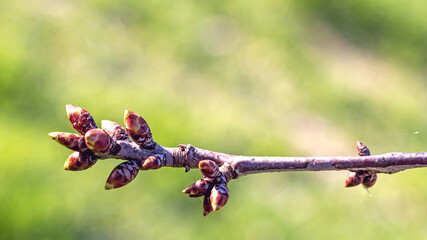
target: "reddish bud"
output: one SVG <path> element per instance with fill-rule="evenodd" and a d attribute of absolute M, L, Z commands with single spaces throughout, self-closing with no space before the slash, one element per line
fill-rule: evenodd
<path fill-rule="evenodd" d="M 210 198 L 209 196 L 205 196 L 203 200 L 203 215 L 206 216 L 211 212 L 213 211 L 213 210 Z"/>
<path fill-rule="evenodd" d="M 67 159 L 65 163 L 64 164 L 64 170 L 77 171 L 84 170 L 94 165 L 98 159 L 99 158 L 94 155 L 90 153 L 74 152 L 67 158 Z"/>
<path fill-rule="evenodd" d="M 151 131 L 146 121 L 140 116 L 132 111 L 126 110 L 124 119 L 125 123 L 125 127 L 128 134 L 132 140 L 140 146 L 146 148 L 153 148 L 154 144 Z"/>
<path fill-rule="evenodd" d="M 73 128 L 75 128 L 79 133 L 84 134 L 91 129 L 97 128 L 97 126 L 94 120 L 91 115 L 87 111 L 82 108 L 72 105 L 67 105 L 66 108 L 67 114 L 69 119 L 72 124 Z"/>
<path fill-rule="evenodd" d="M 137 162 L 135 161 L 127 161 L 120 164 L 116 167 L 113 169 L 108 178 L 105 185 L 105 189 L 108 190 L 121 187 L 126 185 L 132 181 L 137 175 L 139 171 L 139 166 Z"/>
<path fill-rule="evenodd" d="M 227 202 L 229 197 L 229 193 L 228 189 L 225 185 L 218 185 L 214 186 L 211 192 L 210 199 L 212 207 L 213 210 L 216 211 L 223 207 Z"/>
<path fill-rule="evenodd" d="M 364 178 L 364 175 L 356 172 L 351 172 L 348 178 L 345 182 L 345 187 L 351 187 L 356 186 L 362 183 Z"/>
<path fill-rule="evenodd" d="M 218 165 L 213 161 L 209 160 L 203 160 L 199 162 L 199 168 L 203 175 L 207 177 L 214 178 L 218 176 L 220 174 Z"/>
<path fill-rule="evenodd" d="M 112 147 L 113 141 L 111 137 L 110 137 L 104 130 L 96 128 L 98 129 L 92 129 L 85 133 L 85 142 L 88 148 L 94 152 L 98 154 L 108 154 Z"/>
<path fill-rule="evenodd" d="M 80 146 L 84 141 L 82 135 L 78 134 L 62 132 L 52 132 L 47 135 L 62 145 L 74 151 L 77 151 L 82 150 Z"/>
<path fill-rule="evenodd" d="M 357 141 L 357 149 L 359 156 L 370 156 L 370 151 L 368 147 L 364 144 L 361 142 Z"/>
<path fill-rule="evenodd" d="M 102 129 L 108 133 L 113 139 L 118 140 L 129 140 L 129 138 L 127 134 L 125 129 L 117 123 L 112 121 L 106 120 L 102 120 L 101 123 Z"/>
<path fill-rule="evenodd" d="M 211 182 L 203 178 L 197 181 L 193 184 L 188 187 L 181 192 L 188 194 L 189 194 L 190 197 L 199 197 L 205 195 L 209 190 L 211 183 Z"/>
<path fill-rule="evenodd" d="M 144 162 L 142 166 L 145 169 L 157 169 L 161 167 L 162 167 L 164 161 L 164 157 L 160 155 L 154 155 L 156 156 L 151 156 L 147 158 Z"/>
<path fill-rule="evenodd" d="M 364 177 L 363 182 L 364 183 L 362 183 L 365 188 L 369 188 L 373 186 L 376 182 L 377 178 L 377 174 L 375 173 L 368 175 Z"/>

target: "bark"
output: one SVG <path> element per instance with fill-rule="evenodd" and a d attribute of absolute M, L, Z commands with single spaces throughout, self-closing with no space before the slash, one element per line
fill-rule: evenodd
<path fill-rule="evenodd" d="M 102 158 L 114 158 L 132 160 L 144 159 L 156 154 L 162 154 L 167 158 L 163 166 L 174 167 L 185 167 L 187 170 L 191 168 L 198 168 L 198 165 L 201 160 L 212 160 L 219 166 L 226 164 L 231 167 L 233 178 L 255 173 L 272 172 L 297 171 L 333 171 L 344 170 L 353 171 L 368 170 L 380 173 L 386 173 L 391 174 L 408 169 L 422 167 L 427 167 L 427 152 L 405 153 L 393 152 L 379 155 L 361 156 L 345 156 L 323 157 L 275 157 L 243 156 L 226 154 L 211 151 L 194 147 L 191 145 L 181 145 L 175 148 L 165 148 L 157 144 L 152 150 L 141 148 L 135 143 L 127 141 L 117 141 L 121 149 L 114 155 L 108 155 Z"/>

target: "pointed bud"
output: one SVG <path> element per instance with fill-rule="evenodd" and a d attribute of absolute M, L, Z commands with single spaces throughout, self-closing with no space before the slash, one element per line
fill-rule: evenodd
<path fill-rule="evenodd" d="M 67 159 L 65 163 L 64 164 L 64 170 L 77 171 L 84 170 L 94 165 L 98 159 L 99 158 L 94 155 L 90 153 L 74 152 L 67 158 Z"/>
<path fill-rule="evenodd" d="M 142 166 L 145 169 L 156 169 L 161 168 L 164 162 L 164 156 L 162 155 L 154 155 L 156 156 L 151 156 L 147 158 L 144 162 Z"/>
<path fill-rule="evenodd" d="M 209 196 L 205 196 L 203 200 L 203 215 L 206 216 L 211 212 L 212 212 L 213 209 L 212 208 L 211 201 Z"/>
<path fill-rule="evenodd" d="M 188 187 L 181 192 L 188 194 L 189 194 L 190 197 L 199 197 L 204 195 L 208 192 L 211 187 L 211 182 L 204 178 L 197 181 L 193 184 Z"/>
<path fill-rule="evenodd" d="M 345 182 L 345 187 L 351 187 L 356 186 L 362 183 L 363 179 L 364 179 L 364 175 L 360 173 L 356 172 L 351 172 L 348 178 Z"/>
<path fill-rule="evenodd" d="M 199 162 L 199 168 L 203 175 L 207 177 L 214 178 L 218 176 L 220 174 L 218 166 L 214 161 L 208 160 L 203 160 Z"/>
<path fill-rule="evenodd" d="M 66 108 L 67 114 L 69 119 L 73 126 L 79 133 L 84 134 L 91 129 L 97 128 L 97 126 L 94 120 L 91 115 L 87 111 L 82 108 L 72 105 L 67 105 Z"/>
<path fill-rule="evenodd" d="M 377 178 L 377 174 L 375 173 L 372 174 L 364 177 L 363 182 L 364 183 L 362 183 L 365 188 L 369 188 L 373 186 L 376 182 Z"/>
<path fill-rule="evenodd" d="M 368 147 L 364 144 L 361 142 L 357 141 L 357 149 L 359 156 L 370 156 L 370 151 Z"/>
<path fill-rule="evenodd" d="M 127 134 L 125 129 L 117 123 L 112 121 L 106 120 L 102 120 L 101 123 L 102 129 L 108 133 L 113 139 L 118 140 L 129 140 L 129 138 Z"/>
<path fill-rule="evenodd" d="M 98 154 L 108 154 L 112 148 L 113 142 L 112 138 L 107 134 L 104 130 L 96 128 L 97 129 L 92 129 L 85 133 L 85 142 L 88 148 L 92 151 Z"/>
<path fill-rule="evenodd" d="M 140 146 L 146 148 L 153 148 L 154 144 L 151 131 L 146 121 L 140 116 L 132 111 L 126 110 L 124 119 L 125 121 L 125 127 L 128 134 L 132 140 Z"/>
<path fill-rule="evenodd" d="M 214 186 L 211 192 L 210 199 L 212 207 L 213 210 L 216 211 L 223 207 L 227 202 L 229 197 L 229 193 L 228 189 L 225 184 L 221 185 L 218 185 Z"/>
<path fill-rule="evenodd" d="M 105 189 L 108 190 L 121 187 L 124 186 L 132 181 L 137 175 L 139 171 L 139 166 L 137 162 L 138 161 L 134 161 L 130 160 L 132 161 L 127 161 L 120 164 L 115 168 L 112 171 L 107 180 L 105 185 Z"/>
<path fill-rule="evenodd" d="M 54 140 L 58 142 L 60 144 L 74 151 L 78 151 L 81 150 L 79 146 L 79 141 L 80 143 L 80 144 L 84 142 L 83 137 L 82 135 L 78 134 L 63 132 L 52 132 L 47 135 L 50 137 Z"/>

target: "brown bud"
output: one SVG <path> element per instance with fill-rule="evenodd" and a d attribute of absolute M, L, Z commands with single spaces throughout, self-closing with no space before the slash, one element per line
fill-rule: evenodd
<path fill-rule="evenodd" d="M 225 185 L 218 185 L 214 186 L 211 192 L 210 199 L 212 207 L 213 210 L 216 211 L 223 207 L 226 204 L 229 197 L 229 193 L 228 189 Z"/>
<path fill-rule="evenodd" d="M 127 161 L 120 164 L 115 168 L 112 171 L 107 180 L 105 185 L 105 189 L 108 190 L 121 187 L 124 186 L 132 181 L 137 175 L 139 171 L 139 166 L 137 162 L 135 161 Z"/>
<path fill-rule="evenodd" d="M 67 105 L 66 108 L 67 114 L 69 119 L 72 124 L 73 128 L 75 128 L 79 133 L 84 134 L 91 129 L 97 128 L 97 126 L 94 120 L 91 115 L 87 111 L 82 108 L 72 105 Z"/>
<path fill-rule="evenodd" d="M 356 186 L 362 183 L 363 179 L 364 179 L 364 175 L 361 173 L 355 172 L 351 172 L 348 178 L 345 182 L 345 187 L 351 187 Z"/>
<path fill-rule="evenodd" d="M 142 168 L 147 169 L 157 169 L 162 167 L 164 160 L 164 156 L 160 155 L 154 155 L 156 156 L 151 156 L 147 158 L 144 162 L 142 166 Z"/>
<path fill-rule="evenodd" d="M 112 121 L 106 120 L 102 120 L 101 123 L 102 129 L 108 133 L 113 139 L 118 140 L 129 140 L 129 138 L 127 134 L 125 129 L 117 123 Z"/>
<path fill-rule="evenodd" d="M 85 142 L 88 148 L 94 152 L 98 154 L 108 154 L 111 149 L 113 144 L 113 140 L 112 139 L 104 130 L 96 128 L 97 129 L 92 129 L 85 133 Z"/>
<path fill-rule="evenodd" d="M 64 164 L 64 170 L 77 171 L 84 170 L 94 165 L 98 159 L 99 158 L 91 153 L 74 152 L 69 156 Z"/>
<path fill-rule="evenodd" d="M 219 174 L 220 174 L 218 165 L 213 161 L 209 160 L 203 160 L 199 162 L 199 168 L 203 175 L 207 177 L 214 178 L 219 176 Z"/>
<path fill-rule="evenodd" d="M 82 135 L 78 134 L 63 132 L 52 132 L 47 135 L 62 145 L 74 151 L 78 151 L 83 149 L 80 149 L 80 144 L 83 142 L 84 142 L 83 137 Z"/>
<path fill-rule="evenodd" d="M 152 148 L 154 147 L 154 143 L 150 129 L 146 121 L 140 116 L 132 111 L 126 110 L 124 119 L 125 121 L 125 127 L 128 134 L 132 140 L 140 146 L 146 148 Z"/>
<path fill-rule="evenodd" d="M 211 184 L 211 182 L 204 178 L 197 181 L 193 184 L 188 187 L 181 192 L 188 194 L 189 194 L 189 197 L 199 197 L 204 195 L 209 191 Z"/>
<path fill-rule="evenodd" d="M 206 216 L 211 212 L 213 211 L 213 210 L 210 198 L 209 196 L 205 196 L 203 200 L 203 215 Z"/>
<path fill-rule="evenodd" d="M 357 149 L 359 156 L 370 156 L 370 151 L 368 147 L 366 145 L 359 141 L 357 141 Z"/>
<path fill-rule="evenodd" d="M 368 175 L 364 177 L 363 182 L 364 183 L 362 183 L 365 188 L 369 188 L 373 186 L 376 182 L 377 178 L 377 174 L 375 173 Z"/>

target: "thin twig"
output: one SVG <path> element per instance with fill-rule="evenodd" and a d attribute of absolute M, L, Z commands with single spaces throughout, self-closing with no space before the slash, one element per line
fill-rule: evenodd
<path fill-rule="evenodd" d="M 110 175 L 105 186 L 107 190 L 124 186 L 133 180 L 140 170 L 158 169 L 163 166 L 170 167 L 183 167 L 187 172 L 192 168 L 199 168 L 204 177 L 182 191 L 192 197 L 204 196 L 203 207 L 203 214 L 206 215 L 223 207 L 228 200 L 229 194 L 227 183 L 231 180 L 249 174 L 269 172 L 302 171 L 336 171 L 343 170 L 352 171 L 346 182 L 346 188 L 361 184 L 366 188 L 372 187 L 377 179 L 376 173 L 386 173 L 390 174 L 412 168 L 427 167 L 427 152 L 407 153 L 398 153 L 394 152 L 378 155 L 371 155 L 369 150 L 362 142 L 357 142 L 358 156 L 314 157 L 275 157 L 243 156 L 220 153 L 194 147 L 188 144 L 172 148 L 163 147 L 154 141 L 149 127 L 145 120 L 136 113 L 129 111 L 125 111 L 125 128 L 116 123 L 106 120 L 102 121 L 102 129 L 98 128 L 91 115 L 83 109 L 72 105 L 67 105 L 67 114 L 73 126 L 80 134 L 54 132 L 48 134 L 56 141 L 75 152 L 70 155 L 63 167 L 67 170 L 84 170 L 94 165 L 98 159 L 105 159 L 112 158 L 128 160 L 115 168 Z"/>

